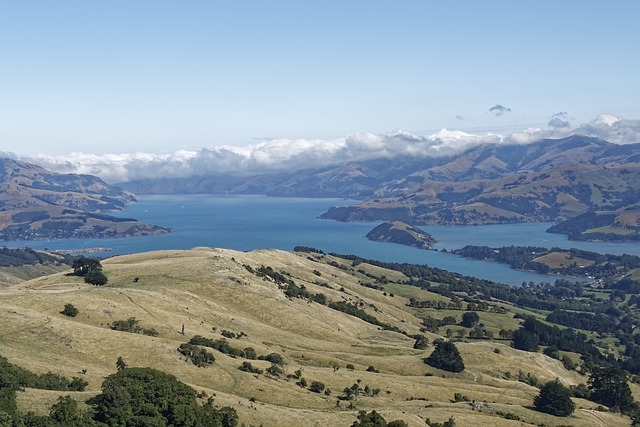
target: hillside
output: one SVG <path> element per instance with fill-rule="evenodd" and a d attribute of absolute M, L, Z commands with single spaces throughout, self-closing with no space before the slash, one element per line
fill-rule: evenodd
<path fill-rule="evenodd" d="M 454 416 L 457 426 L 484 425 L 493 426 L 544 425 L 616 426 L 629 425 L 629 417 L 595 410 L 598 404 L 574 397 L 577 409 L 573 417 L 559 418 L 529 408 L 539 389 L 518 380 L 519 372 L 546 382 L 558 378 L 566 385 L 585 383 L 588 377 L 566 369 L 562 362 L 541 354 L 512 349 L 508 340 L 464 339 L 456 342 L 466 366 L 459 374 L 434 369 L 421 361 L 435 349 L 431 342 L 441 335 L 423 330 L 425 317 L 461 316 L 458 310 L 410 306 L 410 299 L 448 303 L 450 298 L 404 283 L 409 279 L 400 272 L 319 253 L 260 250 L 245 253 L 222 249 L 198 248 L 187 251 L 163 251 L 115 257 L 102 262 L 110 283 L 100 288 L 85 284 L 81 278 L 60 273 L 31 280 L 0 291 L 0 353 L 15 364 L 39 373 L 51 370 L 68 377 L 80 376 L 90 384 L 84 392 L 59 392 L 30 389 L 18 393 L 18 409 L 46 414 L 59 395 L 70 394 L 80 402 L 98 393 L 103 378 L 115 372 L 118 356 L 130 366 L 147 366 L 174 374 L 180 380 L 214 398 L 216 404 L 233 406 L 244 425 L 287 426 L 331 425 L 348 426 L 356 420 L 357 410 L 376 410 L 388 420 L 402 419 L 410 426 L 424 426 L 426 421 L 443 422 Z M 232 347 L 241 350 L 251 346 L 259 356 L 277 352 L 285 359 L 284 373 L 277 375 L 244 372 L 238 369 L 246 361 L 265 371 L 271 362 L 234 356 L 210 349 L 216 361 L 208 367 L 196 367 L 177 351 L 178 346 L 197 335 L 217 341 L 224 336 Z M 481 323 L 497 337 L 501 329 L 517 329 L 519 321 L 512 316 L 528 311 L 495 301 L 493 312 L 478 312 Z M 137 318 L 142 328 L 157 331 L 157 337 L 111 330 L 115 321 Z M 363 310 L 382 327 L 332 308 L 348 303 Z M 331 393 L 316 393 L 302 385 L 302 377 L 306 383 L 322 382 Z M 344 388 L 364 390 L 353 400 L 339 400 Z M 68 302 L 79 310 L 77 317 L 67 317 L 59 313 Z M 425 349 L 415 349 L 415 334 L 424 334 L 429 343 Z M 470 399 L 453 402 L 455 392 Z M 466 328 L 451 324 L 454 335 Z M 445 328 L 435 330 L 444 335 Z"/>
<path fill-rule="evenodd" d="M 343 221 L 402 221 L 411 224 L 485 224 L 519 222 L 561 221 L 585 213 L 599 210 L 620 211 L 636 207 L 640 196 L 640 148 L 638 144 L 616 145 L 597 138 L 575 135 L 557 140 L 547 139 L 528 144 L 490 144 L 478 146 L 453 156 L 421 158 L 403 157 L 346 163 L 315 170 L 245 177 L 237 176 L 203 176 L 175 179 L 152 179 L 119 184 L 125 188 L 140 193 L 256 193 L 277 196 L 316 197 L 342 197 L 364 200 L 356 205 L 329 209 L 321 218 Z"/>
<path fill-rule="evenodd" d="M 98 178 L 90 175 L 64 174 L 53 173 L 35 165 L 6 158 L 0 158 L 0 240 L 29 240 L 51 238 L 71 238 L 124 237 L 163 233 L 170 231 L 162 227 L 141 223 L 131 218 L 125 219 L 106 214 L 107 211 L 121 211 L 129 204 L 137 200 L 134 195 L 120 188 L 109 185 Z"/>

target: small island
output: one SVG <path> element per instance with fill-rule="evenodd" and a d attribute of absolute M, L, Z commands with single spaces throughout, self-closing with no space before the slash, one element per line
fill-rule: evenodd
<path fill-rule="evenodd" d="M 432 235 L 401 221 L 393 221 L 380 224 L 369 232 L 366 236 L 369 240 L 381 242 L 385 242 L 401 244 L 422 249 L 430 249 L 438 242 Z"/>

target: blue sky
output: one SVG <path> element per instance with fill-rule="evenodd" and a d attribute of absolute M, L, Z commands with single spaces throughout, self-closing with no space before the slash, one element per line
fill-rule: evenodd
<path fill-rule="evenodd" d="M 360 132 L 383 133 L 399 129 L 425 136 L 443 128 L 479 133 L 489 131 L 506 133 L 529 127 L 545 127 L 554 113 L 567 112 L 562 118 L 578 126 L 605 112 L 628 119 L 640 119 L 640 2 L 632 1 L 321 1 L 43 1 L 0 1 L 0 150 L 27 155 L 81 152 L 98 154 L 140 152 L 161 153 L 223 146 L 245 146 L 266 139 L 332 139 Z M 511 109 L 499 117 L 488 110 L 498 104 Z"/>

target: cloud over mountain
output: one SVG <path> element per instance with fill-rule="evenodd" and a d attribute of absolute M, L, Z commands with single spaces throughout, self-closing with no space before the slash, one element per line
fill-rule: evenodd
<path fill-rule="evenodd" d="M 170 154 L 133 153 L 98 155 L 78 152 L 56 157 L 43 155 L 32 157 L 20 157 L 10 153 L 0 153 L 2 155 L 35 163 L 54 171 L 65 173 L 79 173 L 96 175 L 111 183 L 138 179 L 162 177 L 166 178 L 224 174 L 249 174 L 279 171 L 293 171 L 310 168 L 316 168 L 353 161 L 361 161 L 382 158 L 393 158 L 401 156 L 424 157 L 451 155 L 476 145 L 489 143 L 522 144 L 545 138 L 559 138 L 574 134 L 581 134 L 599 137 L 613 143 L 623 144 L 640 142 L 640 120 L 627 120 L 607 114 L 602 114 L 590 122 L 574 127 L 554 122 L 545 128 L 535 128 L 507 135 L 487 134 L 475 134 L 444 129 L 426 137 L 403 131 L 396 131 L 384 134 L 358 133 L 335 139 L 274 139 L 243 147 L 223 146 L 193 151 L 180 150 Z M 550 117 L 563 122 L 567 121 L 563 112 Z"/>

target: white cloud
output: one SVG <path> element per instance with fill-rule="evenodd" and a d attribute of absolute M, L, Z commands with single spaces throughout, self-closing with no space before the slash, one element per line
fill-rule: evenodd
<path fill-rule="evenodd" d="M 111 183 L 138 179 L 163 177 L 167 178 L 223 174 L 246 174 L 279 171 L 293 171 L 310 168 L 318 168 L 347 162 L 404 156 L 425 157 L 451 155 L 476 145 L 492 143 L 515 144 L 525 144 L 544 138 L 562 138 L 576 133 L 598 137 L 617 144 L 640 143 L 640 120 L 627 120 L 608 114 L 602 114 L 590 122 L 576 127 L 551 125 L 545 128 L 534 128 L 508 135 L 502 135 L 490 133 L 476 134 L 444 129 L 425 137 L 401 130 L 384 134 L 358 133 L 335 139 L 274 139 L 243 147 L 222 146 L 194 151 L 179 150 L 171 154 L 134 153 L 99 155 L 84 153 L 72 153 L 66 156 L 53 156 L 19 157 L 23 160 L 35 163 L 54 171 L 65 173 L 79 173 L 96 175 Z M 551 118 L 566 119 L 566 113 L 559 113 Z M 13 153 L 0 153 L 6 157 L 19 158 Z"/>

